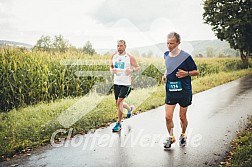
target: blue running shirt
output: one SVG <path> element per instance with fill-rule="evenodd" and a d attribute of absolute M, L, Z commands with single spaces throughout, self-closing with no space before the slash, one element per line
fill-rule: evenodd
<path fill-rule="evenodd" d="M 175 57 L 170 57 L 169 55 L 169 51 L 166 51 L 164 54 L 165 63 L 166 67 L 167 76 L 166 91 L 167 95 L 172 97 L 175 98 L 181 98 L 186 97 L 192 94 L 191 77 L 192 76 L 187 76 L 183 78 L 178 78 L 177 79 L 176 74 L 179 68 L 180 69 L 186 71 L 198 70 L 197 69 L 197 67 L 195 63 L 190 54 L 182 50 L 181 50 L 179 54 Z M 177 86 L 182 87 L 182 91 L 181 89 L 176 89 L 174 92 L 171 88 L 171 87 L 175 86 L 171 84 L 178 83 L 180 84 L 174 85 Z"/>

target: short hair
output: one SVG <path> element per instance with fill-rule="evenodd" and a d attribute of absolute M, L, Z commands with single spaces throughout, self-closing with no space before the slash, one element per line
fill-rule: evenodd
<path fill-rule="evenodd" d="M 178 43 L 179 42 L 181 41 L 181 38 L 179 34 L 175 32 L 172 32 L 168 34 L 167 37 L 167 38 L 171 38 L 175 37 Z"/>
<path fill-rule="evenodd" d="M 118 40 L 117 43 L 119 43 L 119 42 L 124 44 L 126 47 L 126 43 L 125 40 Z"/>

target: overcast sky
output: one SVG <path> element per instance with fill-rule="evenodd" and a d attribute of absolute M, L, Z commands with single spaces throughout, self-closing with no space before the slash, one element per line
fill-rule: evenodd
<path fill-rule="evenodd" d="M 34 45 L 39 38 L 43 35 L 48 35 L 52 37 L 60 34 L 73 45 L 79 47 L 83 46 L 88 39 L 95 48 L 115 48 L 117 39 L 125 39 L 129 48 L 149 45 L 157 43 L 166 42 L 166 36 L 169 32 L 174 31 L 180 33 L 183 41 L 199 40 L 212 39 L 216 39 L 209 25 L 203 23 L 202 15 L 203 11 L 202 0 L 194 0 L 192 1 L 186 0 L 111 0 L 24 0 L 0 0 L 0 39 L 27 43 Z"/>

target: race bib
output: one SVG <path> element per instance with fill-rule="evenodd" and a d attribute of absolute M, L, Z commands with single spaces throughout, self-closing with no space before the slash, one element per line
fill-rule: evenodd
<path fill-rule="evenodd" d="M 125 62 L 115 62 L 115 63 L 114 67 L 120 69 L 124 69 L 125 66 Z"/>
<path fill-rule="evenodd" d="M 168 85 L 169 91 L 182 91 L 181 81 L 178 81 L 174 82 L 168 81 Z"/>

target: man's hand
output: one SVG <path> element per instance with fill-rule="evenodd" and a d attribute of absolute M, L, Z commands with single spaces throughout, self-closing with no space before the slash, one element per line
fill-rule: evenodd
<path fill-rule="evenodd" d="M 176 77 L 181 78 L 188 76 L 188 71 L 183 71 L 185 70 L 178 69 L 178 72 L 176 73 Z"/>
<path fill-rule="evenodd" d="M 118 70 L 114 68 L 111 68 L 110 70 L 111 74 L 117 74 Z"/>
<path fill-rule="evenodd" d="M 130 75 L 133 71 L 134 70 L 129 67 L 125 69 L 125 73 L 126 75 Z"/>

